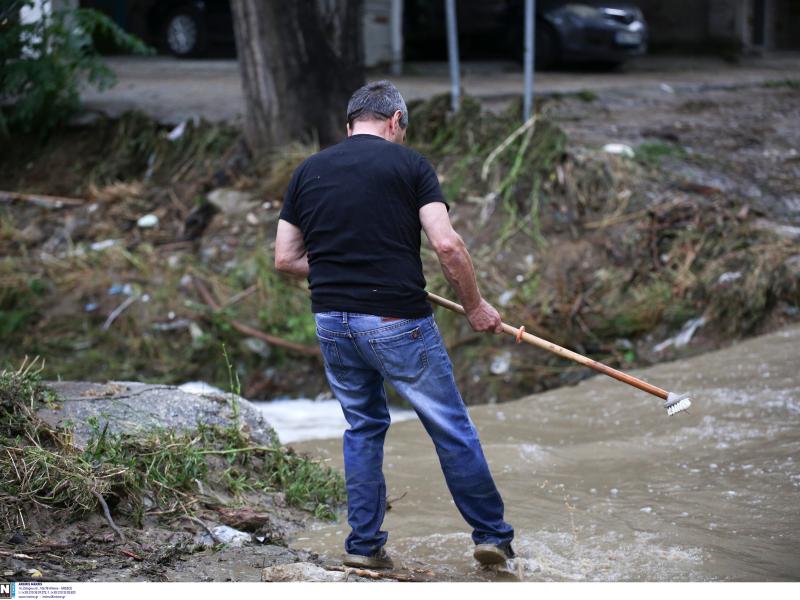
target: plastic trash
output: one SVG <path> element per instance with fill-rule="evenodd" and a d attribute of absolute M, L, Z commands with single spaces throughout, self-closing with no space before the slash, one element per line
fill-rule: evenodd
<path fill-rule="evenodd" d="M 141 228 L 152 228 L 157 226 L 159 222 L 159 218 L 153 214 L 148 214 L 141 217 L 137 220 L 137 226 Z"/>
<path fill-rule="evenodd" d="M 101 251 L 110 248 L 119 243 L 119 240 L 111 239 L 104 240 L 90 244 L 90 249 L 94 251 Z"/>
<path fill-rule="evenodd" d="M 722 284 L 737 280 L 742 277 L 742 273 L 739 271 L 735 272 L 726 272 L 721 275 L 718 280 L 718 284 Z"/>
<path fill-rule="evenodd" d="M 490 366 L 490 372 L 494 375 L 501 375 L 505 374 L 510 370 L 511 362 L 511 353 L 505 350 L 494 357 Z"/>
<path fill-rule="evenodd" d="M 175 141 L 181 138 L 185 132 L 188 121 L 185 120 L 180 123 L 171 130 L 166 136 L 169 141 Z"/>
<path fill-rule="evenodd" d="M 634 158 L 635 153 L 631 146 L 625 144 L 615 143 L 609 143 L 604 145 L 602 149 L 605 152 L 613 154 L 620 155 L 630 158 Z"/>
<path fill-rule="evenodd" d="M 248 533 L 240 531 L 225 525 L 219 525 L 210 529 L 219 542 L 232 547 L 240 547 L 252 541 L 252 536 Z M 199 542 L 204 545 L 208 546 L 212 546 L 218 543 L 213 537 L 206 532 L 200 537 Z"/>

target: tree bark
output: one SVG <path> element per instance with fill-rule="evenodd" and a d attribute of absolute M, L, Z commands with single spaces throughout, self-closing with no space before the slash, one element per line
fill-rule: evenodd
<path fill-rule="evenodd" d="M 236 42 L 246 107 L 245 120 L 245 136 L 251 150 L 256 153 L 272 150 L 294 140 L 318 142 L 323 147 L 341 140 L 345 136 L 346 106 L 350 96 L 364 81 L 362 20 L 363 0 L 231 0 Z"/>

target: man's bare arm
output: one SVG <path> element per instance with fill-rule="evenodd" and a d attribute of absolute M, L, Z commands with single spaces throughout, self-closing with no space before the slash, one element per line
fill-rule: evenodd
<path fill-rule="evenodd" d="M 466 312 L 470 324 L 475 331 L 492 332 L 498 333 L 502 331 L 501 320 L 498 312 L 487 302 L 482 297 L 478 288 L 472 260 L 460 235 L 453 229 L 445 205 L 440 202 L 433 202 L 423 206 L 420 210 L 420 218 L 422 226 L 436 253 L 445 276 L 454 289 Z"/>
<path fill-rule="evenodd" d="M 294 275 L 307 277 L 309 272 L 308 257 L 301 230 L 287 221 L 279 219 L 275 245 L 275 268 L 279 271 Z"/>

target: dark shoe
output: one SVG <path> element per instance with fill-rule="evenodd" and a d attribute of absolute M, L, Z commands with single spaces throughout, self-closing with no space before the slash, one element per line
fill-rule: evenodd
<path fill-rule="evenodd" d="M 477 544 L 473 555 L 475 559 L 483 565 L 492 565 L 503 564 L 508 560 L 515 556 L 512 548 L 510 542 L 505 542 L 501 544 Z"/>
<path fill-rule="evenodd" d="M 376 555 L 370 556 L 346 553 L 344 557 L 343 564 L 350 567 L 373 569 L 391 569 L 394 565 L 392 560 L 382 547 Z"/>

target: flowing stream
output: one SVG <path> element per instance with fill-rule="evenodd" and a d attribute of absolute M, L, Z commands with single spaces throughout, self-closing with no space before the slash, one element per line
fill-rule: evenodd
<path fill-rule="evenodd" d="M 431 443 L 417 419 L 393 424 L 387 436 L 385 466 L 389 500 L 395 499 L 383 526 L 389 533 L 387 551 L 403 566 L 429 568 L 446 580 L 788 580 L 800 579 L 800 327 L 792 327 L 721 351 L 637 371 L 637 376 L 673 391 L 692 393 L 693 406 L 690 412 L 668 417 L 659 400 L 600 375 L 583 383 L 499 405 L 481 405 L 470 409 L 506 507 L 507 520 L 515 527 L 518 558 L 499 571 L 480 569 L 472 558 L 469 531 L 450 499 Z M 318 524 L 292 541 L 294 547 L 312 550 L 333 559 L 341 555 L 348 528 L 344 514 L 338 522 Z M 340 438 L 292 443 L 297 449 L 342 465 Z"/>

